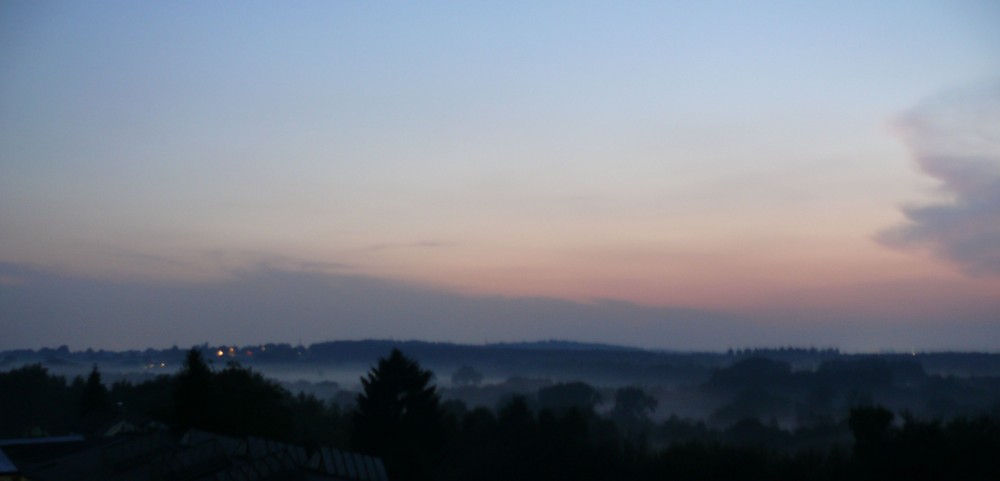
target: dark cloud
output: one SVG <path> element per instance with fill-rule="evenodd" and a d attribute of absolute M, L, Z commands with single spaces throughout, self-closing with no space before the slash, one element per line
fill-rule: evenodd
<path fill-rule="evenodd" d="M 129 347 L 183 345 L 205 342 L 319 341 L 334 339 L 384 338 L 437 340 L 474 343 L 547 339 L 552 338 L 686 349 L 720 348 L 720 331 L 732 337 L 763 341 L 757 327 L 722 314 L 694 310 L 653 308 L 618 301 L 574 302 L 549 298 L 474 297 L 392 280 L 311 270 L 290 270 L 262 264 L 236 271 L 229 280 L 214 282 L 131 282 L 64 276 L 19 265 L 0 263 L 0 275 L 21 282 L 0 284 L 0 323 L 5 330 L 0 349 L 61 344 L 83 347 Z"/>
<path fill-rule="evenodd" d="M 879 241 L 894 247 L 927 247 L 938 256 L 955 263 L 968 273 L 983 275 L 1000 275 L 1000 80 L 987 84 L 946 93 L 929 100 L 900 118 L 897 124 L 921 171 L 941 182 L 940 190 L 948 199 L 931 205 L 909 206 L 902 209 L 909 222 L 878 234 Z"/>
<path fill-rule="evenodd" d="M 0 277 L 18 281 L 0 284 L 0 349 L 68 344 L 73 349 L 183 346 L 201 343 L 315 342 L 338 339 L 391 338 L 472 343 L 559 339 L 681 350 L 723 350 L 729 347 L 766 346 L 836 346 L 847 349 L 894 348 L 997 348 L 982 343 L 982 339 L 997 339 L 999 326 L 993 322 L 930 336 L 940 325 L 929 323 L 895 324 L 826 313 L 832 320 L 795 318 L 791 322 L 769 323 L 706 310 L 643 306 L 618 300 L 579 302 L 539 297 L 468 296 L 407 283 L 371 277 L 315 271 L 285 270 L 262 265 L 240 270 L 227 280 L 214 282 L 129 282 L 65 276 L 20 265 L 0 263 Z"/>

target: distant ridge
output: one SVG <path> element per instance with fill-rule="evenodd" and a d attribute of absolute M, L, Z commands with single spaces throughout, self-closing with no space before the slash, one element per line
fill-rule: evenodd
<path fill-rule="evenodd" d="M 510 349 L 568 351 L 648 351 L 641 348 L 601 343 L 581 342 L 553 339 L 537 341 L 507 342 L 502 342 L 479 344 L 475 344 L 413 340 L 376 339 L 365 339 L 363 340 L 340 340 L 324 341 L 311 344 L 309 348 L 334 344 L 343 345 L 354 345 L 414 347 L 466 348 L 477 349 Z"/>
<path fill-rule="evenodd" d="M 529 352 L 533 355 L 579 355 L 590 353 L 600 355 L 651 354 L 647 350 L 636 348 L 597 343 L 591 343 L 557 340 L 533 341 L 506 343 L 491 343 L 479 345 L 409 340 L 349 340 L 329 341 L 312 344 L 307 348 L 308 358 L 321 359 L 353 360 L 373 358 L 384 355 L 392 348 L 398 348 L 418 358 L 424 359 L 475 358 L 482 355 L 509 357 Z"/>
<path fill-rule="evenodd" d="M 491 376 L 528 375 L 568 379 L 592 377 L 620 382 L 627 379 L 631 382 L 659 382 L 669 378 L 673 382 L 694 382 L 707 377 L 712 369 L 723 368 L 746 359 L 763 358 L 790 364 L 791 368 L 810 370 L 831 361 L 882 359 L 888 362 L 919 363 L 927 373 L 969 376 L 1000 376 L 1000 353 L 966 352 L 912 353 L 844 353 L 832 348 L 759 348 L 730 350 L 726 352 L 683 352 L 645 349 L 608 344 L 555 340 L 471 344 L 385 339 L 335 340 L 315 343 L 308 346 L 283 343 L 272 343 L 237 346 L 229 344 L 211 345 L 207 343 L 196 346 L 207 359 L 215 360 L 220 367 L 232 361 L 255 367 L 282 363 L 322 371 L 329 366 L 369 367 L 396 348 L 439 372 L 449 372 L 458 366 L 469 365 Z M 151 374 L 175 369 L 183 363 L 187 349 L 175 346 L 170 348 L 120 351 L 91 350 L 71 351 L 66 345 L 56 348 L 28 349 L 0 351 L 0 370 L 36 363 L 61 369 L 78 368 L 84 372 L 94 364 L 116 364 L 120 367 L 139 369 Z"/>
<path fill-rule="evenodd" d="M 640 348 L 598 343 L 592 343 L 557 340 L 546 340 L 544 341 L 521 342 L 515 343 L 491 343 L 484 346 L 491 348 L 502 348 L 532 350 L 544 350 L 591 351 L 620 351 L 624 352 L 635 351 L 646 351 Z"/>

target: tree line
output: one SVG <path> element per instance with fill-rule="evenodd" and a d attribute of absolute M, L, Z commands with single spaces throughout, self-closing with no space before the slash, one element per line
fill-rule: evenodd
<path fill-rule="evenodd" d="M 391 479 L 436 480 L 483 479 L 580 479 L 584 480 L 723 479 L 799 480 L 880 479 L 1000 479 L 1000 422 L 993 416 L 945 420 L 921 419 L 873 405 L 856 405 L 824 433 L 814 428 L 789 431 L 757 419 L 742 419 L 723 430 L 711 429 L 701 422 L 672 418 L 657 424 L 648 418 L 657 401 L 635 386 L 615 390 L 614 408 L 602 415 L 594 410 L 600 401 L 599 391 L 582 382 L 556 384 L 540 390 L 535 398 L 512 396 L 495 408 L 469 407 L 456 400 L 443 401 L 432 381 L 433 374 L 395 348 L 362 378 L 362 391 L 351 409 L 304 394 L 295 395 L 252 370 L 235 363 L 213 370 L 198 349 L 191 349 L 178 373 L 138 383 L 120 381 L 106 388 L 95 365 L 88 377 L 66 378 L 50 375 L 42 365 L 29 365 L 0 374 L 0 436 L 10 437 L 78 432 L 97 433 L 102 426 L 122 417 L 153 427 L 178 431 L 195 428 L 236 436 L 261 436 L 314 448 L 324 445 L 342 447 L 383 457 Z M 816 438 L 843 440 L 839 442 L 813 443 Z"/>

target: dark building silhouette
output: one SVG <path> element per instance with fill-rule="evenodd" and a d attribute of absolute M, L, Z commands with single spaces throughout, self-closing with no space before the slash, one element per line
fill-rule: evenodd
<path fill-rule="evenodd" d="M 309 452 L 303 447 L 256 437 L 236 438 L 194 429 L 178 436 L 163 429 L 140 433 L 90 439 L 76 436 L 0 440 L 0 481 L 95 481 L 112 479 L 118 481 L 196 481 L 221 480 L 384 481 L 388 480 L 382 459 L 327 447 L 320 447 Z"/>

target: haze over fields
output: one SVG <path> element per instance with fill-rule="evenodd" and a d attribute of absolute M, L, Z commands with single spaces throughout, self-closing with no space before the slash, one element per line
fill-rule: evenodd
<path fill-rule="evenodd" d="M 482 4 L 450 3 L 9 2 L 0 5 L 0 350 L 69 344 L 73 349 L 387 338 L 473 343 L 556 339 L 687 350 L 776 345 L 835 346 L 847 351 L 1000 350 L 1000 5 L 989 1 L 853 4 L 651 2 L 624 5 L 572 2 Z"/>

